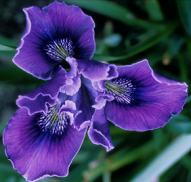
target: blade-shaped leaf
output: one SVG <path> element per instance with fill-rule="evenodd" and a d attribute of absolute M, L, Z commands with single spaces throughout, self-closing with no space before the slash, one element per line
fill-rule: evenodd
<path fill-rule="evenodd" d="M 11 58 L 14 54 L 16 50 L 14 48 L 4 45 L 0 43 L 0 56 L 11 56 Z"/>
<path fill-rule="evenodd" d="M 176 0 L 179 12 L 180 18 L 187 33 L 191 36 L 191 1 L 189 0 Z"/>
<path fill-rule="evenodd" d="M 14 49 L 10 47 L 3 45 L 0 44 L 0 51 L 14 51 Z"/>
<path fill-rule="evenodd" d="M 79 0 L 66 0 L 64 1 L 71 4 L 75 4 L 81 7 L 95 12 L 106 16 L 117 20 L 123 23 L 128 25 L 144 27 L 149 28 L 152 26 L 157 26 L 155 27 L 161 26 L 160 24 L 152 23 L 145 21 L 141 19 L 136 18 L 128 9 L 121 6 L 111 1 L 105 0 Z"/>
<path fill-rule="evenodd" d="M 23 71 L 15 66 L 11 65 L 7 65 L 9 66 L 1 66 L 0 69 L 0 83 L 15 83 L 13 84 L 18 83 L 42 83 L 42 81 L 35 78 Z"/>
<path fill-rule="evenodd" d="M 163 19 L 163 15 L 161 10 L 160 5 L 158 0 L 146 0 L 145 3 L 145 7 L 148 13 L 150 18 L 153 20 L 158 21 L 162 21 Z"/>
<path fill-rule="evenodd" d="M 16 41 L 15 41 L 11 39 L 9 39 L 1 35 L 0 36 L 0 44 L 3 45 L 13 48 L 16 48 L 15 44 L 16 46 Z"/>
<path fill-rule="evenodd" d="M 146 143 L 143 145 L 131 151 L 127 150 L 129 149 L 124 149 L 119 151 L 104 159 L 100 161 L 96 161 L 96 165 L 93 166 L 95 167 L 90 168 L 84 173 L 85 177 L 88 181 L 92 181 L 106 172 L 111 172 L 121 168 L 126 165 L 130 164 L 135 161 L 141 159 L 144 155 L 144 157 L 150 155 L 150 151 L 151 153 L 154 149 L 153 148 L 153 141 Z"/>
<path fill-rule="evenodd" d="M 179 137 L 172 143 L 157 157 L 139 174 L 132 180 L 130 181 L 135 182 L 144 182 L 153 181 L 153 180 L 158 178 L 182 157 L 186 154 L 191 150 L 191 134 L 187 135 L 183 135 Z"/>
<path fill-rule="evenodd" d="M 118 56 L 113 56 L 99 55 L 95 55 L 95 59 L 100 60 L 111 61 L 115 61 L 127 59 L 136 55 L 137 54 L 142 52 L 150 48 L 160 42 L 165 38 L 167 37 L 175 30 L 176 26 L 175 24 L 168 26 L 167 28 L 153 35 L 152 35 L 147 39 L 146 40 L 139 43 L 133 46 L 126 51 L 127 52 L 126 54 L 122 53 Z"/>

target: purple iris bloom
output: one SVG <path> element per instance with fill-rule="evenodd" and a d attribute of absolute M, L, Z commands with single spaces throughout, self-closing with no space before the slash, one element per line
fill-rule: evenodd
<path fill-rule="evenodd" d="M 63 3 L 57 2 L 53 2 L 48 6 L 41 8 L 33 6 L 24 9 L 25 16 L 26 14 L 27 26 L 26 31 L 22 39 L 21 44 L 17 50 L 17 53 L 13 59 L 13 62 L 20 68 L 38 78 L 45 80 L 51 78 L 60 66 L 66 67 L 66 69 L 68 65 L 65 61 L 67 57 L 73 57 L 77 59 L 86 60 L 90 59 L 92 57 L 95 50 L 94 29 L 95 25 L 91 17 L 86 15 L 79 7 L 75 6 L 67 5 Z"/>
<path fill-rule="evenodd" d="M 84 139 L 85 134 L 90 122 L 95 109 L 93 107 L 97 93 L 93 88 L 89 79 L 96 81 L 104 80 L 107 76 L 111 78 L 115 76 L 115 66 L 101 63 L 90 60 L 95 48 L 94 33 L 94 24 L 93 20 L 82 12 L 80 8 L 57 2 L 55 2 L 44 8 L 33 7 L 24 9 L 27 19 L 27 29 L 16 55 L 13 60 L 16 65 L 36 77 L 44 80 L 49 79 L 45 84 L 27 95 L 21 96 L 17 99 L 18 110 L 9 123 L 4 133 L 4 143 L 6 150 L 6 154 L 11 161 L 15 169 L 29 181 L 34 181 L 47 176 L 67 176 L 69 167 L 73 159 L 79 150 Z"/>
<path fill-rule="evenodd" d="M 68 173 L 68 169 L 73 159 L 79 150 L 85 136 L 86 128 L 79 130 L 75 129 L 74 120 L 79 113 L 74 102 L 64 94 L 59 92 L 60 88 L 66 83 L 66 78 L 64 72 L 60 70 L 53 79 L 49 81 L 34 91 L 24 96 L 20 96 L 17 101 L 17 105 L 20 107 L 10 121 L 4 132 L 4 136 L 3 141 L 6 149 L 6 153 L 8 157 L 17 171 L 24 176 L 27 181 L 34 181 L 46 176 L 66 176 Z"/>
<path fill-rule="evenodd" d="M 74 69 L 67 72 L 62 68 L 57 71 L 52 79 L 48 81 L 32 92 L 23 96 L 19 96 L 16 102 L 19 108 L 10 121 L 4 132 L 3 139 L 7 157 L 9 158 L 13 166 L 20 174 L 24 176 L 27 181 L 35 181 L 48 176 L 67 176 L 70 164 L 79 150 L 83 142 L 87 130 L 90 124 L 92 116 L 95 110 L 92 106 L 96 104 L 95 99 L 98 95 L 96 91 L 93 87 L 89 78 L 95 81 L 101 81 L 99 79 L 112 78 L 116 75 L 115 66 L 101 63 L 94 61 L 88 69 L 84 69 L 86 62 L 77 69 Z M 79 75 L 83 82 L 80 82 L 80 86 L 73 82 L 74 77 L 70 78 L 71 75 Z M 69 58 L 68 62 L 72 61 L 75 62 L 75 59 Z M 98 74 L 95 73 L 99 70 Z"/>
<path fill-rule="evenodd" d="M 155 74 L 149 66 L 148 61 L 144 60 L 135 64 L 127 66 L 119 66 L 111 65 L 91 60 L 93 54 L 95 49 L 94 30 L 94 23 L 91 18 L 83 13 L 81 9 L 75 6 L 70 6 L 59 2 L 55 2 L 44 8 L 32 7 L 24 9 L 27 19 L 27 29 L 25 34 L 14 58 L 14 63 L 22 69 L 36 77 L 48 81 L 32 92 L 18 98 L 17 103 L 19 108 L 14 116 L 13 116 L 4 132 L 3 140 L 8 158 L 10 159 L 15 169 L 29 181 L 34 181 L 47 176 L 67 176 L 69 167 L 73 159 L 79 150 L 84 139 L 87 129 L 90 140 L 95 144 L 99 144 L 109 151 L 114 148 L 109 131 L 109 121 L 121 128 L 130 131 L 145 131 L 159 128 L 165 125 L 174 114 L 178 114 L 182 109 L 187 95 L 187 85 L 166 79 Z"/>
<path fill-rule="evenodd" d="M 180 113 L 184 106 L 187 95 L 187 86 L 185 83 L 181 83 L 164 78 L 155 74 L 151 68 L 147 60 L 143 60 L 134 64 L 126 66 L 118 66 L 117 69 L 118 76 L 97 82 L 93 82 L 94 87 L 99 93 L 96 99 L 97 102 L 94 106 L 96 109 L 93 115 L 91 125 L 89 131 L 89 136 L 93 143 L 101 145 L 107 149 L 105 150 L 110 150 L 113 148 L 108 128 L 108 120 L 118 127 L 128 131 L 139 131 L 141 132 L 156 129 L 164 126 L 173 115 Z"/>

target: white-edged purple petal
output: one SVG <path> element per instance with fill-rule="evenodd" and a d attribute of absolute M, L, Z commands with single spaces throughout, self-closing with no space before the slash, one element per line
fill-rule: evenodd
<path fill-rule="evenodd" d="M 165 81 L 156 76 L 149 65 L 148 60 L 144 60 L 137 63 L 127 66 L 119 66 L 118 69 L 119 77 L 109 81 L 106 84 L 106 93 L 113 95 L 114 99 L 113 101 L 107 102 L 105 109 L 106 114 L 108 119 L 117 126 L 121 128 L 126 130 L 141 131 L 145 131 L 154 129 L 162 127 L 166 124 L 173 115 L 180 113 L 183 108 L 185 101 L 187 97 L 187 86 L 186 84 L 173 81 L 174 82 Z"/>
<path fill-rule="evenodd" d="M 67 56 L 72 56 L 76 58 L 83 59 L 90 59 L 95 51 L 94 28 L 94 23 L 91 17 L 86 15 L 79 7 L 75 6 L 67 5 L 67 4 L 55 1 L 49 5 L 43 8 L 33 6 L 25 9 L 24 10 L 26 16 L 27 26 L 26 31 L 22 38 L 21 43 L 13 60 L 16 65 L 25 71 L 40 79 L 46 80 L 51 78 L 57 70 L 60 64 L 64 63 Z"/>
<path fill-rule="evenodd" d="M 77 103 L 76 104 L 77 110 L 80 111 L 76 117 L 75 119 L 74 126 L 79 130 L 83 129 L 85 127 L 89 126 L 90 122 L 91 119 L 95 109 L 92 107 L 95 103 L 95 99 L 97 95 L 97 93 L 93 88 L 90 81 L 84 78 L 83 80 L 83 84 L 82 84 L 80 89 L 77 94 L 72 97 L 73 102 Z"/>
<path fill-rule="evenodd" d="M 65 85 L 66 79 L 65 74 L 66 76 L 66 72 L 61 67 L 60 69 L 53 78 L 42 85 L 30 93 L 23 96 L 19 96 L 19 97 L 17 100 L 17 104 L 19 107 L 23 107 L 27 108 L 30 114 L 31 114 L 45 110 L 45 107 L 46 103 L 52 104 L 57 97 L 61 88 Z"/>
<path fill-rule="evenodd" d="M 86 78 L 92 81 L 93 82 L 99 81 L 107 79 L 111 79 L 112 78 L 117 77 L 117 67 L 115 65 L 103 63 L 98 61 L 92 60 L 77 60 L 78 62 L 78 68 L 80 73 Z"/>
<path fill-rule="evenodd" d="M 66 82 L 62 87 L 60 91 L 61 92 L 67 94 L 65 95 L 69 95 L 71 96 L 76 94 L 79 90 L 81 86 L 81 80 L 80 75 L 75 76 L 77 77 L 72 78 L 68 78 L 67 77 Z"/>
<path fill-rule="evenodd" d="M 64 134 L 60 136 L 52 135 L 48 133 L 41 131 L 38 125 L 38 121 L 40 118 L 39 114 L 35 114 L 31 116 L 29 116 L 26 109 L 20 108 L 16 113 L 9 122 L 7 127 L 4 132 L 3 137 L 3 141 L 5 148 L 7 156 L 12 163 L 13 167 L 28 181 L 36 181 L 45 177 L 52 176 L 68 176 L 68 171 L 72 161 L 78 152 L 81 146 L 84 139 L 86 130 L 77 131 L 70 124 Z"/>
<path fill-rule="evenodd" d="M 92 118 L 90 127 L 88 133 L 89 137 L 93 144 L 104 146 L 103 147 L 107 150 L 105 151 L 109 151 L 113 149 L 114 147 L 112 143 L 110 134 L 109 129 L 109 123 L 106 118 L 104 111 L 104 109 L 100 109 L 102 110 L 96 110 L 93 115 Z"/>

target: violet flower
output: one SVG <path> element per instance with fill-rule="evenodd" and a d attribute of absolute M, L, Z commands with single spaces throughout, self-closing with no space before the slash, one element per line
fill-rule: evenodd
<path fill-rule="evenodd" d="M 94 113 L 89 131 L 89 136 L 93 143 L 101 145 L 108 151 L 113 148 L 108 128 L 108 120 L 118 127 L 128 131 L 139 131 L 141 132 L 156 129 L 165 126 L 172 116 L 180 113 L 184 106 L 187 95 L 187 86 L 185 83 L 181 83 L 164 78 L 155 74 L 151 68 L 147 60 L 143 60 L 134 64 L 126 66 L 118 66 L 117 68 L 118 76 L 114 78 L 96 82 L 93 82 L 94 87 L 99 93 L 96 98 L 97 104 L 93 106 L 97 109 Z"/>
<path fill-rule="evenodd" d="M 7 127 L 4 132 L 3 139 L 7 157 L 10 159 L 14 168 L 28 181 L 35 181 L 48 176 L 67 176 L 72 161 L 79 150 L 83 141 L 91 119 L 95 109 L 91 106 L 95 104 L 95 99 L 98 95 L 87 78 L 91 78 L 95 81 L 99 81 L 100 79 L 113 78 L 116 74 L 112 65 L 103 64 L 96 61 L 92 63 L 93 67 L 85 70 L 83 66 L 78 69 L 71 70 L 67 72 L 62 68 L 60 68 L 52 79 L 48 81 L 32 92 L 23 96 L 19 96 L 16 103 L 19 108 L 15 114 L 9 122 Z M 70 75 L 77 75 L 76 70 L 84 82 L 77 87 L 75 83 L 71 84 Z M 68 58 L 68 62 L 76 60 Z M 100 73 L 96 74 L 98 69 Z"/>
<path fill-rule="evenodd" d="M 82 91 L 78 91 L 78 95 L 68 96 L 60 92 L 63 86 L 68 82 L 64 71 L 60 69 L 55 76 L 55 77 L 32 92 L 24 96 L 20 96 L 17 100 L 17 105 L 20 107 L 10 121 L 4 132 L 3 141 L 6 150 L 6 154 L 12 163 L 14 168 L 22 175 L 24 176 L 27 181 L 35 181 L 48 176 L 67 176 L 69 167 L 73 159 L 79 150 L 86 134 L 87 127 L 85 126 L 79 131 L 75 126 L 74 122 L 75 122 L 77 116 L 80 115 L 80 110 L 83 103 L 85 108 L 88 109 L 88 107 L 81 99 L 78 105 L 76 105 L 78 97 Z M 86 90 L 85 85 L 83 89 Z"/>
<path fill-rule="evenodd" d="M 11 161 L 15 169 L 29 181 L 35 181 L 46 176 L 67 176 L 69 167 L 73 159 L 79 150 L 84 139 L 87 129 L 90 140 L 95 144 L 99 144 L 109 151 L 114 147 L 110 136 L 108 120 L 123 129 L 130 131 L 145 131 L 159 128 L 165 125 L 174 114 L 178 114 L 182 109 L 187 95 L 187 85 L 165 79 L 154 74 L 147 61 L 145 60 L 129 66 L 116 66 L 90 60 L 95 50 L 94 29 L 94 23 L 91 18 L 83 13 L 81 9 L 75 6 L 70 6 L 59 2 L 55 2 L 44 8 L 32 7 L 24 9 L 27 19 L 27 29 L 20 46 L 13 60 L 17 66 L 36 77 L 48 81 L 44 84 L 32 92 L 24 96 L 20 96 L 17 101 L 19 109 L 10 121 L 4 132 L 3 140 L 7 156 Z"/>
<path fill-rule="evenodd" d="M 79 113 L 74 102 L 61 93 L 59 93 L 59 89 L 63 86 L 66 81 L 63 71 L 59 71 L 54 78 L 43 85 L 36 90 L 25 96 L 20 96 L 17 103 L 20 107 L 10 121 L 4 132 L 3 140 L 8 158 L 10 159 L 14 167 L 20 174 L 24 176 L 27 181 L 35 181 L 46 176 L 66 176 L 68 173 L 68 169 L 73 159 L 79 150 L 85 136 L 86 128 L 85 128 L 80 131 L 74 128 L 74 122 L 75 118 Z"/>
<path fill-rule="evenodd" d="M 29 181 L 35 181 L 46 176 L 66 176 L 68 173 L 68 169 L 73 159 L 80 148 L 94 111 L 95 98 L 98 94 L 93 88 L 90 81 L 87 78 L 97 81 L 103 80 L 107 77 L 111 78 L 115 76 L 115 66 L 101 63 L 89 60 L 93 54 L 95 45 L 94 36 L 94 24 L 92 19 L 86 15 L 76 6 L 69 6 L 60 2 L 55 2 L 42 9 L 35 7 L 28 8 L 24 10 L 27 17 L 28 27 L 16 55 L 13 60 L 15 64 L 27 72 L 40 79 L 50 79 L 48 82 L 32 92 L 24 96 L 20 96 L 17 100 L 18 110 L 9 123 L 4 132 L 3 138 L 7 156 L 12 163 L 15 169 Z M 69 66 L 69 69 L 65 69 L 65 66 Z"/>

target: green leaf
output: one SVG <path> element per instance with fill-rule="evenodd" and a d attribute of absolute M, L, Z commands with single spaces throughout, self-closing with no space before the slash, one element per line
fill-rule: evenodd
<path fill-rule="evenodd" d="M 11 56 L 12 57 L 15 53 L 15 49 L 11 47 L 9 47 L 5 45 L 0 44 L 0 56 Z"/>
<path fill-rule="evenodd" d="M 110 61 L 115 61 L 127 59 L 136 55 L 152 47 L 160 42 L 165 38 L 167 37 L 175 30 L 176 26 L 174 23 L 163 30 L 155 34 L 150 36 L 150 37 L 143 41 L 131 47 L 127 50 L 126 49 L 126 53 L 122 53 L 120 54 L 122 55 L 118 56 L 95 55 L 95 59 L 99 60 Z"/>
<path fill-rule="evenodd" d="M 0 44 L 0 51 L 13 51 L 16 50 L 12 48 L 7 46 L 3 45 Z"/>
<path fill-rule="evenodd" d="M 103 159 L 99 161 L 96 161 L 94 166 L 90 168 L 84 173 L 85 177 L 88 181 L 92 181 L 98 177 L 105 173 L 114 171 L 121 168 L 126 165 L 130 164 L 135 161 L 140 159 L 144 156 L 145 157 L 149 155 L 154 149 L 153 148 L 153 141 L 146 143 L 143 145 L 131 151 L 130 151 L 127 149 L 122 149 L 113 154 L 107 158 Z"/>
<path fill-rule="evenodd" d="M 183 164 L 190 172 L 191 170 L 191 157 L 187 155 L 186 156 L 182 158 L 180 162 L 182 163 L 180 164 Z"/>
<path fill-rule="evenodd" d="M 170 123 L 168 124 L 166 128 L 172 133 L 177 134 L 187 134 L 191 133 L 191 125 L 190 118 L 185 115 L 181 114 L 179 115 L 178 115 L 172 118 Z"/>
<path fill-rule="evenodd" d="M 111 182 L 111 173 L 109 172 L 105 172 L 103 175 L 103 182 Z"/>
<path fill-rule="evenodd" d="M 16 41 L 9 39 L 1 35 L 0 36 L 0 44 L 6 46 L 13 48 L 17 48 L 16 47 L 15 44 L 16 46 Z"/>
<path fill-rule="evenodd" d="M 0 56 L 8 56 L 12 57 L 15 53 L 16 49 L 15 44 L 16 46 L 16 42 L 12 40 L 6 38 L 0 35 Z"/>
<path fill-rule="evenodd" d="M 191 37 L 191 1 L 189 0 L 176 0 L 179 12 L 180 18 L 185 29 L 189 36 L 190 35 Z"/>
<path fill-rule="evenodd" d="M 111 1 L 105 0 L 66 0 L 64 1 L 71 4 L 75 4 L 81 7 L 95 12 L 106 16 L 117 20 L 125 24 L 133 26 L 145 27 L 146 28 L 151 28 L 151 26 L 155 26 L 157 27 L 162 25 L 148 22 L 141 19 L 136 18 L 127 8 L 119 5 L 118 4 Z"/>
<path fill-rule="evenodd" d="M 190 95 L 187 99 L 186 104 L 187 102 L 187 104 L 191 102 L 191 97 Z"/>
<path fill-rule="evenodd" d="M 29 83 L 27 84 L 32 83 L 41 83 L 43 82 L 33 77 L 29 74 L 28 74 L 22 70 L 11 64 L 10 64 L 6 66 L 1 66 L 0 69 L 0 82 L 7 83 Z"/>
<path fill-rule="evenodd" d="M 168 40 L 167 45 L 168 43 L 168 49 L 167 51 L 171 59 L 175 57 L 180 51 L 180 50 L 185 42 L 185 39 L 186 38 L 177 36 L 173 36 Z"/>
<path fill-rule="evenodd" d="M 180 136 L 177 138 L 158 156 L 145 168 L 133 179 L 130 181 L 135 182 L 140 182 L 153 181 L 158 178 L 174 164 L 179 160 L 186 154 L 191 150 L 191 134 L 187 135 L 184 135 Z"/>
<path fill-rule="evenodd" d="M 152 19 L 150 20 L 161 21 L 163 20 L 163 16 L 160 8 L 160 4 L 159 4 L 158 0 L 146 0 L 145 2 L 145 6 L 150 18 Z"/>
<path fill-rule="evenodd" d="M 14 56 L 16 50 L 14 48 L 10 47 L 0 44 L 0 57 L 3 56 L 9 57 L 9 58 Z"/>

